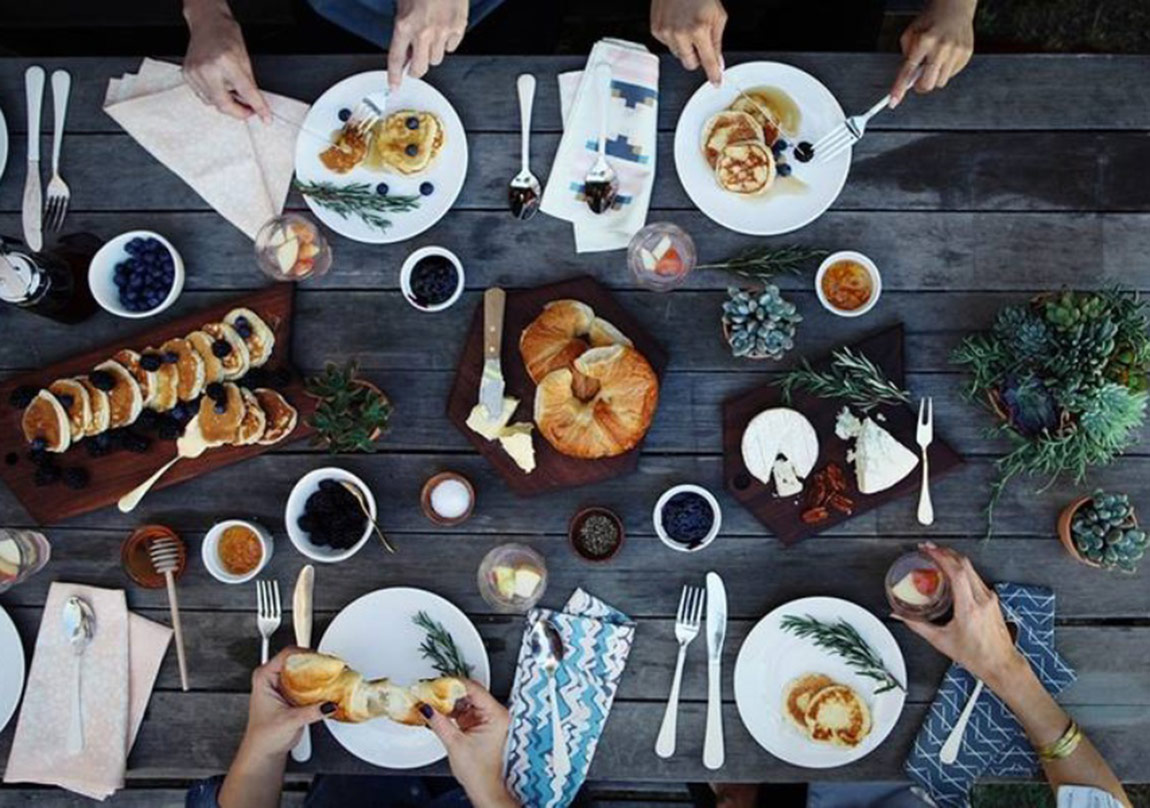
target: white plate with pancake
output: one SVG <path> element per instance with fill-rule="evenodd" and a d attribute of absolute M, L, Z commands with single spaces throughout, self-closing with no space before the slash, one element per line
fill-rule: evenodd
<path fill-rule="evenodd" d="M 419 649 L 426 633 L 413 622 L 414 615 L 423 610 L 451 634 L 465 661 L 472 666 L 471 677 L 486 687 L 490 684 L 489 660 L 478 631 L 464 613 L 444 598 L 421 589 L 397 587 L 371 592 L 350 603 L 332 620 L 317 647 L 319 651 L 337 656 L 369 679 L 388 677 L 398 684 L 410 685 L 421 679 L 434 678 L 440 675 L 420 653 Z M 352 754 L 364 761 L 384 768 L 405 769 L 421 767 L 437 762 L 446 756 L 446 751 L 436 736 L 424 727 L 407 726 L 382 718 L 355 724 L 326 720 L 325 724 L 339 743 Z"/>
<path fill-rule="evenodd" d="M 20 700 L 25 678 L 25 658 L 21 640 L 11 619 L 4 609 L 0 606 L 0 731 L 3 730 L 13 715 Z"/>
<path fill-rule="evenodd" d="M 750 62 L 728 68 L 724 75 L 729 79 L 719 88 L 705 82 L 684 106 L 676 128 L 674 144 L 675 165 L 681 183 L 693 203 L 713 221 L 736 232 L 767 236 L 791 232 L 812 222 L 831 206 L 845 184 L 851 161 L 851 150 L 847 149 L 826 164 L 798 161 L 791 150 L 798 143 L 805 141 L 813 143 L 844 119 L 843 109 L 829 90 L 813 76 L 795 67 L 777 62 Z M 740 91 L 751 93 L 759 87 L 778 88 L 797 105 L 800 115 L 796 133 L 783 133 L 790 146 L 786 160 L 792 170 L 792 177 L 779 178 L 761 195 L 739 194 L 723 189 L 702 151 L 703 132 L 710 119 L 740 98 Z"/>
<path fill-rule="evenodd" d="M 435 88 L 420 79 L 405 77 L 400 87 L 388 97 L 384 116 L 403 110 L 433 113 L 443 126 L 444 140 L 441 150 L 424 170 L 407 175 L 394 171 L 373 171 L 361 164 L 347 173 L 339 174 L 326 168 L 318 156 L 331 144 L 319 136 L 335 135 L 344 126 L 338 117 L 341 110 L 354 110 L 364 97 L 378 98 L 387 88 L 387 71 L 372 71 L 351 76 L 332 86 L 311 106 L 296 141 L 295 164 L 296 177 L 301 182 L 331 182 L 338 186 L 367 182 L 373 191 L 381 182 L 388 186 L 388 196 L 417 196 L 420 207 L 410 211 L 382 213 L 392 224 L 382 230 L 353 215 L 345 218 L 305 196 L 305 200 L 314 215 L 328 227 L 343 236 L 363 243 L 394 243 L 409 239 L 433 226 L 452 207 L 463 185 L 468 165 L 468 147 L 462 122 L 449 101 Z M 424 182 L 431 182 L 435 189 L 429 196 L 421 195 L 420 188 Z"/>
<path fill-rule="evenodd" d="M 741 719 L 753 738 L 771 754 L 790 764 L 810 768 L 828 768 L 846 765 L 863 757 L 879 746 L 894 727 L 901 713 L 906 695 L 904 690 L 896 689 L 877 695 L 873 693 L 879 686 L 874 680 L 863 677 L 840 656 L 782 629 L 781 621 L 784 615 L 810 616 L 827 623 L 845 619 L 882 658 L 886 667 L 900 683 L 906 684 L 905 660 L 892 634 L 872 613 L 849 601 L 828 597 L 810 597 L 793 601 L 776 608 L 762 619 L 749 634 L 739 651 L 734 676 L 735 699 Z M 855 747 L 842 747 L 811 740 L 784 716 L 784 696 L 790 683 L 809 673 L 823 674 L 838 683 L 852 688 L 868 705 L 872 723 L 869 734 Z"/>

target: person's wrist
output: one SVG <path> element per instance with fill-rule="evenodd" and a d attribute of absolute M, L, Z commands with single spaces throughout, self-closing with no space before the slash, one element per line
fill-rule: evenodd
<path fill-rule="evenodd" d="M 934 0 L 935 7 L 956 12 L 960 12 L 972 19 L 976 11 L 978 0 Z"/>
<path fill-rule="evenodd" d="M 265 733 L 249 727 L 243 736 L 237 757 L 260 763 L 274 762 L 280 758 L 286 758 L 288 750 L 280 749 L 276 743 Z"/>
<path fill-rule="evenodd" d="M 465 785 L 465 790 L 475 808 L 515 808 L 518 804 L 511 796 L 500 776 L 493 778 L 488 778 Z"/>
<path fill-rule="evenodd" d="M 231 10 L 226 0 L 184 0 L 183 7 L 183 16 L 190 29 L 207 20 L 232 17 Z"/>
<path fill-rule="evenodd" d="M 1001 695 L 1012 687 L 1024 681 L 1027 676 L 1033 676 L 1033 672 L 1026 660 L 1016 648 L 1012 646 L 1007 654 L 1000 659 L 991 663 L 981 677 L 986 685 L 995 693 Z"/>

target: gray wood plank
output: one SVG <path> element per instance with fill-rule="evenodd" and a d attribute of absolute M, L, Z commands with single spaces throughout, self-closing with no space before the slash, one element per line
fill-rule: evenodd
<path fill-rule="evenodd" d="M 58 789 L 29 787 L 0 786 L 0 803 L 8 808 L 25 808 L 30 805 L 39 808 L 91 808 L 92 800 Z M 185 808 L 186 789 L 172 788 L 150 788 L 129 784 L 127 788 L 116 793 L 100 804 L 113 808 Z M 286 791 L 281 798 L 280 808 L 300 808 L 304 803 L 307 794 L 299 791 Z"/>
<path fill-rule="evenodd" d="M 1092 129 L 1137 130 L 1150 128 L 1150 88 L 1130 78 L 1147 72 L 1150 57 L 1113 55 L 978 55 L 948 91 L 914 99 L 896 114 L 875 118 L 874 129 L 988 129 L 1059 130 Z M 528 57 L 454 56 L 430 73 L 429 79 L 455 103 L 469 131 L 516 131 L 518 122 L 513 79 L 526 68 L 540 78 L 535 107 L 535 131 L 559 132 L 558 93 L 554 73 L 583 68 L 584 56 Z M 798 66 L 821 78 L 849 111 L 864 110 L 888 89 L 898 66 L 898 54 L 729 53 L 727 64 L 772 57 Z M 339 56 L 263 56 L 254 58 L 256 77 L 264 88 L 310 101 L 347 74 L 382 68 L 381 56 L 374 54 Z M 72 131 L 115 131 L 115 124 L 100 110 L 108 78 L 138 69 L 139 58 L 127 57 L 34 60 L 50 70 L 60 66 L 72 70 L 75 79 L 69 125 Z M 660 129 L 672 129 L 683 104 L 702 82 L 701 74 L 684 72 L 670 57 L 661 58 Z M 23 132 L 23 70 L 33 59 L 6 59 L 0 62 L 0 105 L 11 111 L 10 127 Z"/>

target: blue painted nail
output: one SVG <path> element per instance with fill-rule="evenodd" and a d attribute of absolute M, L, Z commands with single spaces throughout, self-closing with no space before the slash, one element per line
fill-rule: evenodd
<path fill-rule="evenodd" d="M 325 702 L 321 707 L 321 712 L 325 715 L 329 715 L 333 713 L 338 709 L 338 705 L 333 702 Z"/>

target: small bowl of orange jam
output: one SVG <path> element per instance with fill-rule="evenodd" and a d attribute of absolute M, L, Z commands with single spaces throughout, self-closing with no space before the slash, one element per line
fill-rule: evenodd
<path fill-rule="evenodd" d="M 272 555 L 274 545 L 270 534 L 262 527 L 252 522 L 234 519 L 217 523 L 206 533 L 201 550 L 204 563 L 210 573 L 218 580 L 225 583 L 243 583 L 252 579 L 265 567 Z"/>
<path fill-rule="evenodd" d="M 821 303 L 829 312 L 844 317 L 858 317 L 870 311 L 878 301 L 882 287 L 880 274 L 875 264 L 866 255 L 853 251 L 841 251 L 828 256 L 819 267 L 815 279 L 816 292 Z"/>

